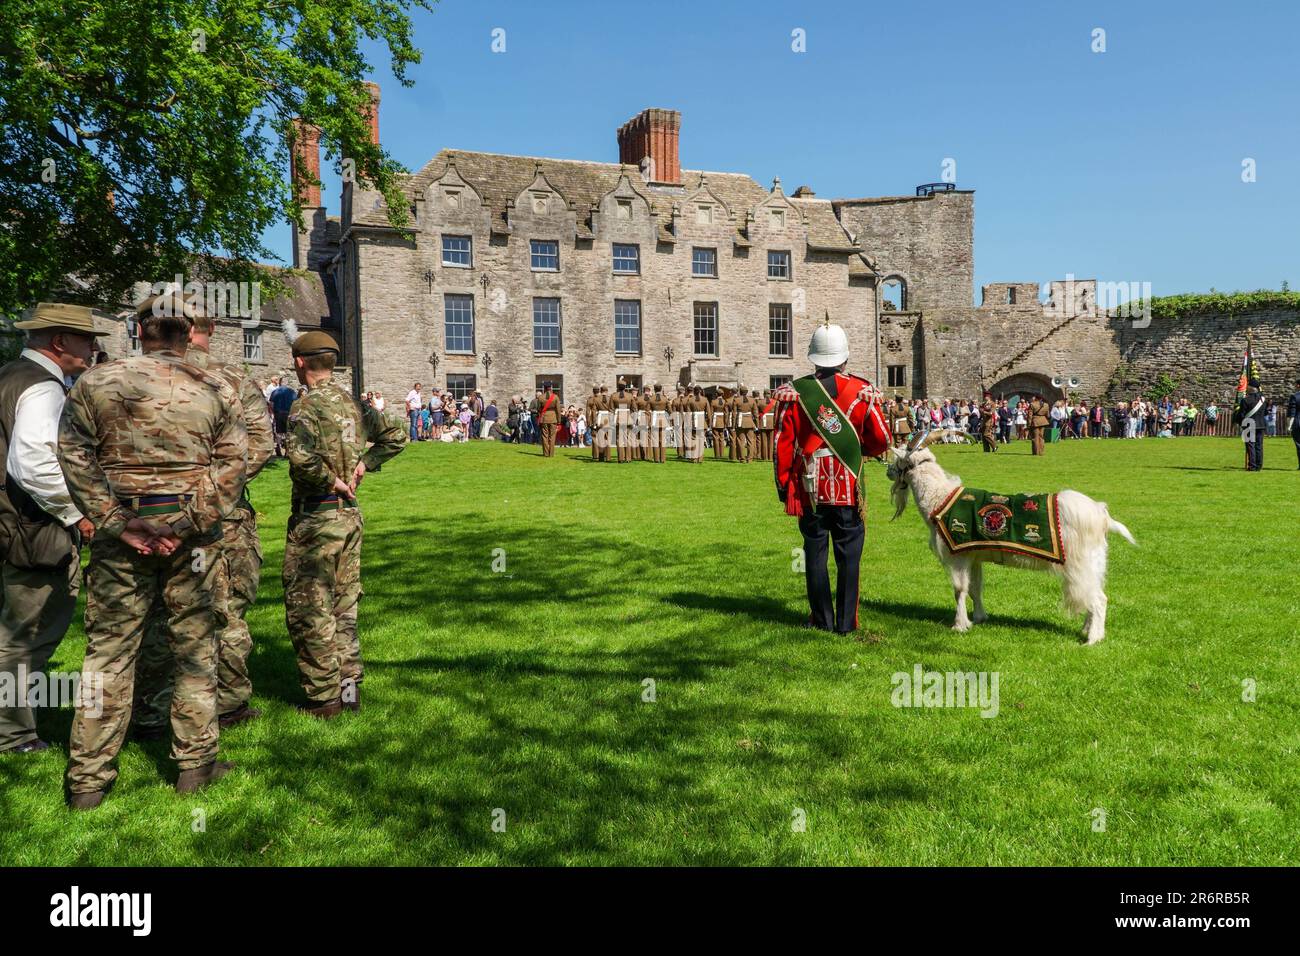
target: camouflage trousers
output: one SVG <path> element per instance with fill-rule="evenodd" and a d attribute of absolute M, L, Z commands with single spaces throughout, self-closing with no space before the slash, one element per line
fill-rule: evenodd
<path fill-rule="evenodd" d="M 358 508 L 348 508 L 293 515 L 289 521 L 282 573 L 287 627 L 297 655 L 301 687 L 312 702 L 329 701 L 341 697 L 343 681 L 361 682 L 363 675 L 357 629 L 357 609 L 361 593 L 361 551 L 364 521 Z"/>
<path fill-rule="evenodd" d="M 251 633 L 245 621 L 247 610 L 255 603 L 260 577 L 262 554 L 255 514 L 250 507 L 241 506 L 222 522 L 222 535 L 212 585 L 212 597 L 218 637 L 218 715 L 230 713 L 247 704 L 253 694 L 248 662 L 254 648 Z M 166 633 L 164 616 L 158 608 L 147 626 L 136 673 L 135 710 L 134 724 L 143 728 L 163 727 L 168 723 L 173 687 L 173 657 Z"/>
<path fill-rule="evenodd" d="M 67 774 L 68 789 L 74 793 L 104 790 L 115 781 L 117 756 L 126 737 L 132 713 L 135 672 L 148 621 L 156 617 L 163 621 L 175 667 L 175 689 L 170 707 L 173 756 L 181 770 L 198 768 L 216 760 L 219 736 L 216 705 L 216 639 L 211 587 L 217 562 L 203 557 L 220 540 L 216 534 L 188 541 L 171 556 L 143 557 L 117 539 L 103 534 L 92 539 L 86 579 L 87 598 L 85 620 L 87 646 L 82 674 L 82 687 L 94 687 L 102 678 L 102 700 L 99 707 L 79 706 L 73 718 Z"/>

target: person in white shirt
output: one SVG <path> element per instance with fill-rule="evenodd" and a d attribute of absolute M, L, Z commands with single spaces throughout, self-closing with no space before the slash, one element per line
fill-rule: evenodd
<path fill-rule="evenodd" d="M 382 392 L 376 391 L 373 398 L 373 407 L 382 414 L 385 407 L 385 401 L 382 395 Z"/>
<path fill-rule="evenodd" d="M 0 543 L 4 546 L 0 567 L 0 672 L 26 683 L 19 675 L 41 674 L 71 623 L 80 583 L 79 545 L 94 536 L 94 525 L 74 506 L 57 458 L 58 429 L 68 387 L 76 376 L 92 366 L 98 354 L 97 335 L 109 334 L 114 327 L 86 306 L 43 302 L 14 326 L 27 332 L 27 343 L 19 358 L 0 369 L 0 458 L 5 466 L 0 482 Z M 0 709 L 0 752 L 29 753 L 49 749 L 39 737 L 31 707 L 3 705 Z"/>
<path fill-rule="evenodd" d="M 405 400 L 409 424 L 409 440 L 413 442 L 420 439 L 420 419 L 424 401 L 421 390 L 421 384 L 417 381 L 408 393 Z"/>

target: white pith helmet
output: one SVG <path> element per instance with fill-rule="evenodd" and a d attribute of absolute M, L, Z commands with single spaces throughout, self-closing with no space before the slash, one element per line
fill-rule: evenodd
<path fill-rule="evenodd" d="M 841 326 L 830 324 L 828 311 L 823 325 L 815 330 L 808 346 L 808 358 L 817 367 L 837 367 L 845 363 L 849 357 L 849 347 L 846 333 Z"/>

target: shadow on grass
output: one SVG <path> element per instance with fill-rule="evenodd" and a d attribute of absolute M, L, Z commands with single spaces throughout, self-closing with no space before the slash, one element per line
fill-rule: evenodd
<path fill-rule="evenodd" d="M 365 546 L 367 594 L 360 611 L 363 653 L 378 621 L 397 618 L 416 635 L 412 655 L 386 656 L 370 643 L 362 712 L 320 726 L 292 716 L 266 738 L 256 773 L 261 785 L 311 807 L 314 817 L 344 816 L 340 824 L 370 832 L 409 862 L 454 862 L 462 859 L 554 865 L 577 859 L 632 862 L 618 855 L 628 840 L 644 844 L 668 807 L 678 808 L 694 832 L 735 832 L 735 803 L 717 781 L 725 778 L 754 791 L 752 814 L 782 821 L 791 811 L 765 783 L 774 776 L 798 778 L 805 763 L 794 749 L 748 748 L 737 742 L 802 726 L 799 747 L 817 754 L 846 752 L 859 729 L 774 703 L 780 695 L 729 693 L 719 700 L 707 691 L 720 673 L 773 662 L 756 659 L 745 642 L 731 642 L 737 613 L 763 623 L 798 626 L 803 620 L 779 601 L 677 592 L 656 599 L 656 591 L 714 552 L 710 546 L 660 548 L 622 541 L 613 560 L 608 536 L 566 528 L 502 527 L 480 515 L 443 519 L 438 538 L 461 555 L 483 555 L 482 570 L 458 577 L 453 594 L 430 588 L 409 555 L 411 533 L 387 530 L 370 534 Z M 255 676 L 260 694 L 296 696 L 294 659 L 286 641 L 261 646 Z M 276 827 L 273 810 L 247 806 L 229 839 L 234 845 L 259 846 Z M 581 636 L 617 637 L 624 626 L 638 628 L 622 648 L 592 648 Z M 702 840 L 693 862 L 727 862 L 720 840 Z M 495 547 L 506 548 L 511 579 L 488 571 Z M 642 581 L 648 591 L 617 596 L 618 581 Z M 655 703 L 643 701 L 643 681 L 649 677 L 661 688 Z M 493 809 L 506 811 L 507 833 L 492 832 Z M 574 644 L 555 639 L 557 626 L 574 628 Z M 493 647 L 476 649 L 473 634 Z M 675 862 L 661 855 L 643 862 Z"/>

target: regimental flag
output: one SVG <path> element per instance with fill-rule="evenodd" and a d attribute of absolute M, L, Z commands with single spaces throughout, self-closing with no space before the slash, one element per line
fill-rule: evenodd
<path fill-rule="evenodd" d="M 1242 370 L 1237 388 L 1238 393 L 1244 393 L 1249 386 L 1258 387 L 1260 370 L 1258 364 L 1253 355 L 1253 345 L 1251 336 L 1248 331 L 1247 338 L 1247 346 L 1243 358 Z"/>

